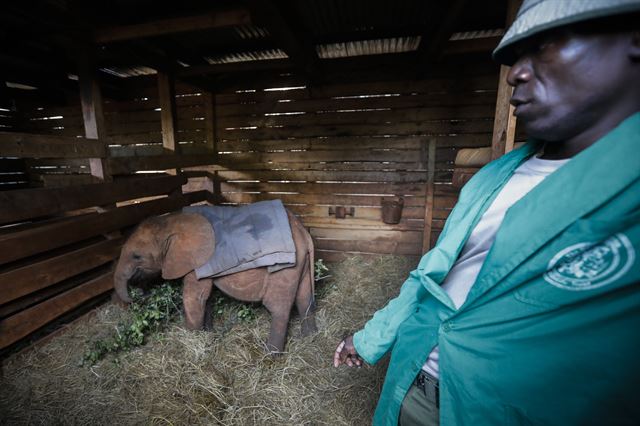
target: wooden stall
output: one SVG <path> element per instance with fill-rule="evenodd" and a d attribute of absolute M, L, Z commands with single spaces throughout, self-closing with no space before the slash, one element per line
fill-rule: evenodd
<path fill-rule="evenodd" d="M 214 3 L 191 0 L 164 4 L 150 1 L 78 2 L 72 0 L 3 5 L 2 26 L 12 39 L 0 56 L 2 88 L 0 98 L 0 351 L 11 351 L 56 324 L 106 299 L 112 288 L 112 265 L 128 232 L 144 218 L 172 211 L 193 203 L 237 205 L 278 198 L 305 223 L 314 238 L 318 258 L 331 262 L 351 255 L 374 256 L 385 253 L 419 257 L 435 243 L 460 190 L 454 179 L 454 161 L 459 149 L 486 148 L 494 158 L 513 146 L 515 123 L 508 113 L 508 90 L 499 78 L 506 73 L 489 59 L 516 1 L 501 0 L 489 7 L 471 1 L 314 1 L 270 0 Z M 384 223 L 381 204 L 386 200 L 403 201 L 399 223 Z"/>

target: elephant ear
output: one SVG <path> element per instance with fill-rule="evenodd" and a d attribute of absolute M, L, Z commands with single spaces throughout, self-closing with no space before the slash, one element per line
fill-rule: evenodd
<path fill-rule="evenodd" d="M 163 249 L 162 256 L 162 278 L 167 279 L 176 279 L 182 277 L 207 262 L 214 253 L 215 245 L 215 237 L 213 229 L 208 220 L 199 214 L 191 213 L 182 213 L 168 216 L 166 234 L 161 244 Z"/>

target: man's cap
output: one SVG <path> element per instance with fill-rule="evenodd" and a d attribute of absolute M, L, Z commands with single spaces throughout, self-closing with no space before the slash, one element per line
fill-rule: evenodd
<path fill-rule="evenodd" d="M 497 62 L 510 65 L 516 62 L 517 58 L 513 48 L 515 44 L 520 41 L 547 30 L 584 21 L 636 12 L 640 12 L 640 0 L 524 0 L 513 23 L 506 33 L 493 53 L 493 57 Z"/>

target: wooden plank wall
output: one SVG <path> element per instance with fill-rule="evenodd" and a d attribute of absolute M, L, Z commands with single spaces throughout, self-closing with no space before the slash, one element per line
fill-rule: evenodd
<path fill-rule="evenodd" d="M 25 161 L 20 158 L 8 156 L 0 151 L 0 191 L 22 188 L 28 186 L 29 177 L 27 173 Z M 19 118 L 16 113 L 14 106 L 8 102 L 4 104 L 0 102 L 0 131 L 15 131 Z"/>
<path fill-rule="evenodd" d="M 0 191 L 0 352 L 66 313 L 103 295 L 112 287 L 110 267 L 123 241 L 122 232 L 149 216 L 177 209 L 184 205 L 205 200 L 234 205 L 279 198 L 304 221 L 316 241 L 317 257 L 333 262 L 353 253 L 372 255 L 389 253 L 418 256 L 435 243 L 459 191 L 451 185 L 454 158 L 459 148 L 490 147 L 498 76 L 496 65 L 480 63 L 463 66 L 439 65 L 426 80 L 346 84 L 335 83 L 305 87 L 290 76 L 228 90 L 211 96 L 177 84 L 178 148 L 176 153 L 163 150 L 157 85 L 131 91 L 130 99 L 105 103 L 108 147 L 102 141 L 85 139 L 79 105 L 71 107 L 33 105 L 21 111 L 21 131 L 37 132 L 41 135 L 0 131 L 0 173 L 20 167 L 29 175 L 35 175 L 45 187 Z M 402 196 L 405 208 L 399 224 L 386 224 L 381 221 L 381 201 Z M 95 182 L 89 173 L 88 158 L 105 159 L 114 182 Z M 136 172 L 154 171 L 183 168 L 185 174 L 128 176 Z M 337 218 L 329 213 L 337 207 L 353 208 L 353 216 Z M 207 190 L 182 195 L 181 188 Z M 189 177 L 193 184 L 183 187 Z"/>
<path fill-rule="evenodd" d="M 179 190 L 186 180 L 183 176 L 158 176 L 123 179 L 113 182 L 58 188 L 29 189 L 0 192 L 0 202 L 3 207 L 0 217 L 0 290 L 0 351 L 39 329 L 64 314 L 113 289 L 111 262 L 118 257 L 124 239 L 118 231 L 134 226 L 146 217 L 176 210 L 187 204 L 204 200 L 204 194 L 178 195 L 166 196 L 169 192 Z M 117 203 L 120 207 L 101 211 L 94 206 Z M 149 196 L 149 201 L 130 204 L 125 201 Z"/>
<path fill-rule="evenodd" d="M 104 100 L 104 113 L 112 175 L 126 175 L 141 171 L 161 171 L 179 163 L 189 165 L 210 163 L 212 158 L 212 141 L 207 140 L 207 128 L 205 104 L 207 95 L 189 86 L 182 84 L 176 85 L 176 98 L 178 125 L 176 134 L 183 158 L 176 159 L 173 153 L 168 153 L 163 149 L 160 117 L 161 113 L 158 90 L 152 79 L 145 79 L 144 88 L 130 90 L 124 100 Z M 72 99 L 64 106 L 31 102 L 19 105 L 24 118 L 21 131 L 29 133 L 80 137 L 84 136 L 83 118 L 79 99 Z M 49 187 L 93 183 L 97 181 L 91 177 L 88 159 L 66 159 L 41 158 L 29 160 L 27 166 L 33 186 L 41 185 Z"/>
<path fill-rule="evenodd" d="M 425 80 L 377 83 L 333 84 L 310 89 L 302 85 L 291 87 L 290 77 L 284 77 L 282 83 L 264 87 L 248 86 L 231 93 L 222 93 L 215 96 L 217 144 L 220 159 L 215 166 L 200 168 L 217 180 L 225 204 L 241 204 L 278 197 L 302 219 L 315 238 L 318 257 L 331 261 L 350 253 L 372 254 L 391 253 L 417 256 L 423 253 L 424 216 L 432 222 L 425 225 L 431 230 L 428 246 L 434 243 L 456 198 L 457 190 L 451 187 L 452 163 L 459 148 L 490 146 L 497 86 L 497 68 L 492 64 L 470 64 L 464 67 L 443 67 L 438 75 Z M 384 198 L 402 196 L 405 204 L 401 222 L 395 226 L 381 222 L 380 204 Z M 435 157 L 433 210 L 425 216 L 428 170 L 428 147 L 431 140 L 436 144 Z M 354 215 L 340 220 L 329 214 L 329 207 L 354 207 Z"/>

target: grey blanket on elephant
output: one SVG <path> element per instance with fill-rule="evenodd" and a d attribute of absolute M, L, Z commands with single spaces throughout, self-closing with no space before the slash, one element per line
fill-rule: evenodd
<path fill-rule="evenodd" d="M 186 207 L 182 210 L 187 213 L 197 213 L 205 217 L 212 225 L 215 235 L 215 250 L 213 255 L 206 263 L 195 270 L 198 279 L 209 277 L 219 277 L 255 268 L 267 266 L 271 272 L 286 268 L 296 266 L 295 247 L 287 214 L 280 199 L 260 202 L 241 207 L 219 206 L 194 206 Z"/>

